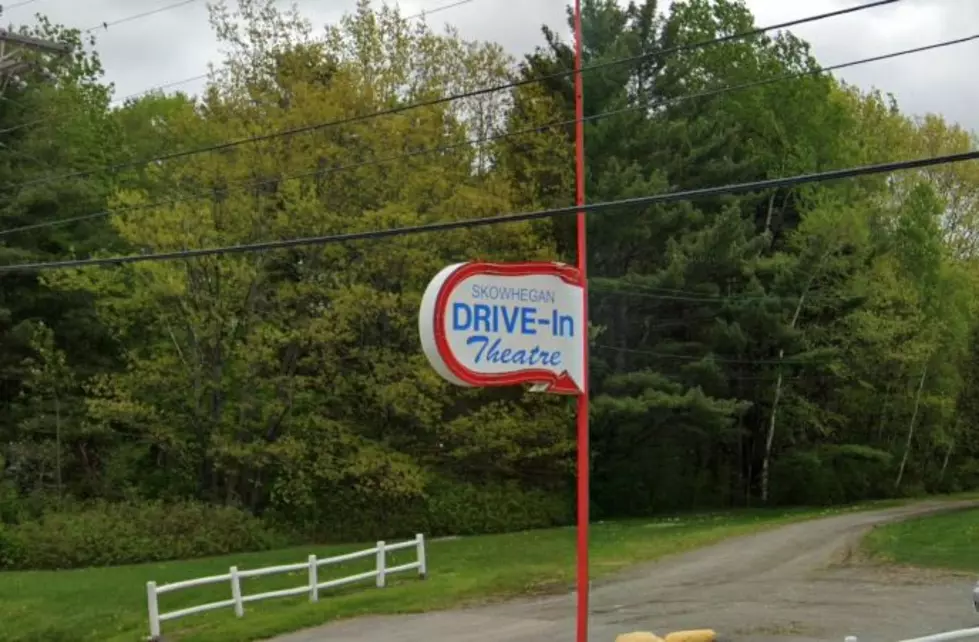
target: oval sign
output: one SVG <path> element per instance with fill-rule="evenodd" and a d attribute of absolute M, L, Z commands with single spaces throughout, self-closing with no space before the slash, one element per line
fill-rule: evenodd
<path fill-rule="evenodd" d="M 536 389 L 561 394 L 580 394 L 584 388 L 583 288 L 578 270 L 568 265 L 556 263 L 461 263 L 446 267 L 429 283 L 422 300 L 419 319 L 419 328 L 423 350 L 435 370 L 445 379 L 459 386 L 481 387 L 532 384 Z"/>

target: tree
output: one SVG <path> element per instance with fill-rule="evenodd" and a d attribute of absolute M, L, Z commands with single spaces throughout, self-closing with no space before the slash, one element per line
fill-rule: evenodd
<path fill-rule="evenodd" d="M 155 263 L 53 275 L 52 287 L 91 293 L 98 302 L 99 318 L 111 329 L 125 356 L 126 370 L 106 376 L 89 398 L 89 414 L 102 431 L 136 432 L 148 446 L 137 466 L 154 471 L 137 480 L 145 496 L 194 496 L 279 514 L 292 521 L 353 536 L 381 530 L 390 514 L 409 512 L 398 528 L 411 529 L 425 498 L 447 480 L 485 485 L 515 482 L 550 490 L 562 479 L 569 445 L 565 404 L 509 392 L 454 391 L 431 371 L 418 346 L 415 320 L 423 286 L 445 264 L 467 257 L 522 259 L 547 256 L 547 248 L 529 223 L 504 228 L 463 230 L 442 235 Z M 492 107 L 439 106 L 343 127 L 236 147 L 224 154 L 196 155 L 177 165 L 146 171 L 141 187 L 119 191 L 114 208 L 148 207 L 138 215 L 114 214 L 111 225 L 129 246 L 155 252 L 347 231 L 375 229 L 492 214 L 512 209 L 516 190 L 505 173 L 480 164 L 480 146 L 450 153 L 421 153 L 397 162 L 382 162 L 393 152 L 430 149 L 483 135 Z M 506 64 L 498 49 L 432 33 L 424 26 L 411 31 L 394 10 L 371 11 L 365 2 L 319 42 L 306 42 L 303 22 L 274 12 L 270 3 L 241 2 L 241 14 L 250 21 L 238 36 L 229 14 L 220 9 L 213 14 L 218 33 L 233 45 L 225 80 L 214 80 L 197 111 L 175 106 L 168 127 L 190 140 L 239 138 L 258 117 L 272 130 L 379 110 L 480 83 L 503 81 Z M 178 184 L 189 196 L 164 206 L 149 206 Z M 330 515 L 363 509 L 362 520 L 332 525 Z M 324 67 L 306 64 L 313 52 L 331 62 Z"/>
<path fill-rule="evenodd" d="M 61 176 L 116 160 L 119 133 L 107 112 L 110 90 L 101 80 L 102 69 L 97 55 L 86 51 L 78 31 L 64 28 L 41 18 L 37 28 L 14 30 L 67 45 L 69 56 L 37 57 L 18 85 L 7 89 L 0 112 L 0 179 L 3 205 L 0 209 L 0 259 L 5 263 L 34 262 L 87 253 L 96 248 L 123 249 L 104 220 L 86 215 L 104 209 L 114 180 L 98 173 L 64 180 Z M 51 455 L 46 470 L 64 471 L 69 462 L 55 460 L 68 455 L 64 441 L 51 439 L 73 415 L 81 399 L 81 389 L 77 382 L 114 365 L 115 354 L 105 328 L 96 319 L 91 295 L 83 292 L 68 293 L 49 289 L 32 274 L 5 274 L 0 281 L 0 371 L 4 372 L 0 392 L 0 448 L 5 449 L 3 478 L 17 478 L 22 492 L 49 491 L 47 472 L 29 484 L 23 477 L 24 471 Z M 33 228 L 38 223 L 76 217 L 86 218 L 77 223 Z M 59 498 L 63 487 L 80 492 L 81 486 L 58 480 Z M 71 467 L 80 479 L 85 477 L 84 467 Z M 33 362 L 41 371 L 23 367 Z"/>

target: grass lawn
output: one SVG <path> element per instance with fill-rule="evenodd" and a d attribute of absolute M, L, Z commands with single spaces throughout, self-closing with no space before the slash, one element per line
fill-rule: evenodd
<path fill-rule="evenodd" d="M 967 571 L 979 571 L 979 508 L 945 513 L 882 526 L 875 529 L 864 539 L 862 546 L 865 552 L 874 558 L 888 563 Z"/>
<path fill-rule="evenodd" d="M 322 591 L 319 603 L 311 604 L 306 597 L 285 598 L 247 604 L 244 618 L 236 619 L 231 608 L 163 623 L 163 635 L 169 640 L 217 642 L 255 640 L 341 618 L 369 614 L 419 612 L 486 600 L 566 590 L 574 579 L 574 528 L 562 528 L 501 535 L 480 536 L 428 543 L 429 579 L 422 581 L 412 573 L 390 576 L 387 589 L 375 589 L 370 581 L 338 591 Z M 243 569 L 305 561 L 309 553 L 324 557 L 370 546 L 310 546 L 293 549 L 145 565 L 52 572 L 48 571 L 0 573 L 0 636 L 6 642 L 132 642 L 148 637 L 145 583 L 153 579 L 159 584 L 226 572 L 231 564 Z M 805 519 L 869 507 L 865 506 L 840 509 L 736 512 L 686 516 L 649 521 L 597 523 L 592 526 L 591 553 L 593 577 L 600 577 L 630 565 L 717 542 L 721 539 Z M 230 598 L 230 588 L 224 584 L 161 595 L 161 612 Z M 304 571 L 295 574 L 243 580 L 243 595 L 301 585 L 307 581 Z M 321 567 L 319 582 L 372 569 L 374 560 L 364 560 L 335 568 Z M 415 560 L 413 550 L 391 554 L 388 567 Z M 964 549 L 979 566 L 979 556 L 964 544 L 968 534 L 959 534 Z M 979 528 L 979 513 L 974 513 L 972 529 Z"/>

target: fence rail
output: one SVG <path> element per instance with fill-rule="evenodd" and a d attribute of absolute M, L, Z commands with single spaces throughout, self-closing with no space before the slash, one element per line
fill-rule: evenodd
<path fill-rule="evenodd" d="M 306 562 L 242 570 L 233 565 L 226 574 L 208 576 L 159 585 L 152 581 L 147 582 L 147 593 L 150 635 L 152 640 L 160 639 L 162 622 L 219 609 L 233 608 L 237 617 L 244 617 L 244 604 L 271 599 L 297 596 L 308 594 L 310 602 L 318 602 L 320 591 L 374 579 L 378 588 L 384 588 L 388 575 L 416 570 L 421 578 L 426 578 L 427 568 L 424 535 L 418 534 L 414 539 L 391 544 L 379 540 L 375 547 L 332 557 L 320 559 L 311 554 Z M 159 596 L 179 590 L 226 582 L 230 583 L 231 599 L 219 601 L 163 613 L 159 609 Z M 307 583 L 302 586 L 249 595 L 242 595 L 241 579 L 296 572 L 307 571 Z M 371 557 L 375 557 L 375 568 L 370 571 L 322 582 L 318 581 L 318 570 L 322 567 Z M 387 553 L 411 548 L 416 549 L 416 561 L 392 567 L 387 567 Z"/>
<path fill-rule="evenodd" d="M 951 631 L 910 639 L 903 640 L 900 642 L 955 642 L 961 640 L 966 640 L 979 638 L 979 628 L 970 628 Z M 857 637 L 853 636 L 849 636 L 845 638 L 845 642 L 859 642 Z"/>

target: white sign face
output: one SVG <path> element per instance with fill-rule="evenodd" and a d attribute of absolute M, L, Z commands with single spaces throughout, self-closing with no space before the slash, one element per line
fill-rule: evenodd
<path fill-rule="evenodd" d="M 422 300 L 419 325 L 423 349 L 435 369 L 447 380 L 462 386 L 496 386 L 529 383 L 554 393 L 579 394 L 584 390 L 584 354 L 586 329 L 583 322 L 583 290 L 577 270 L 566 265 L 550 263 L 491 264 L 479 263 L 461 263 L 444 268 L 429 285 Z"/>

